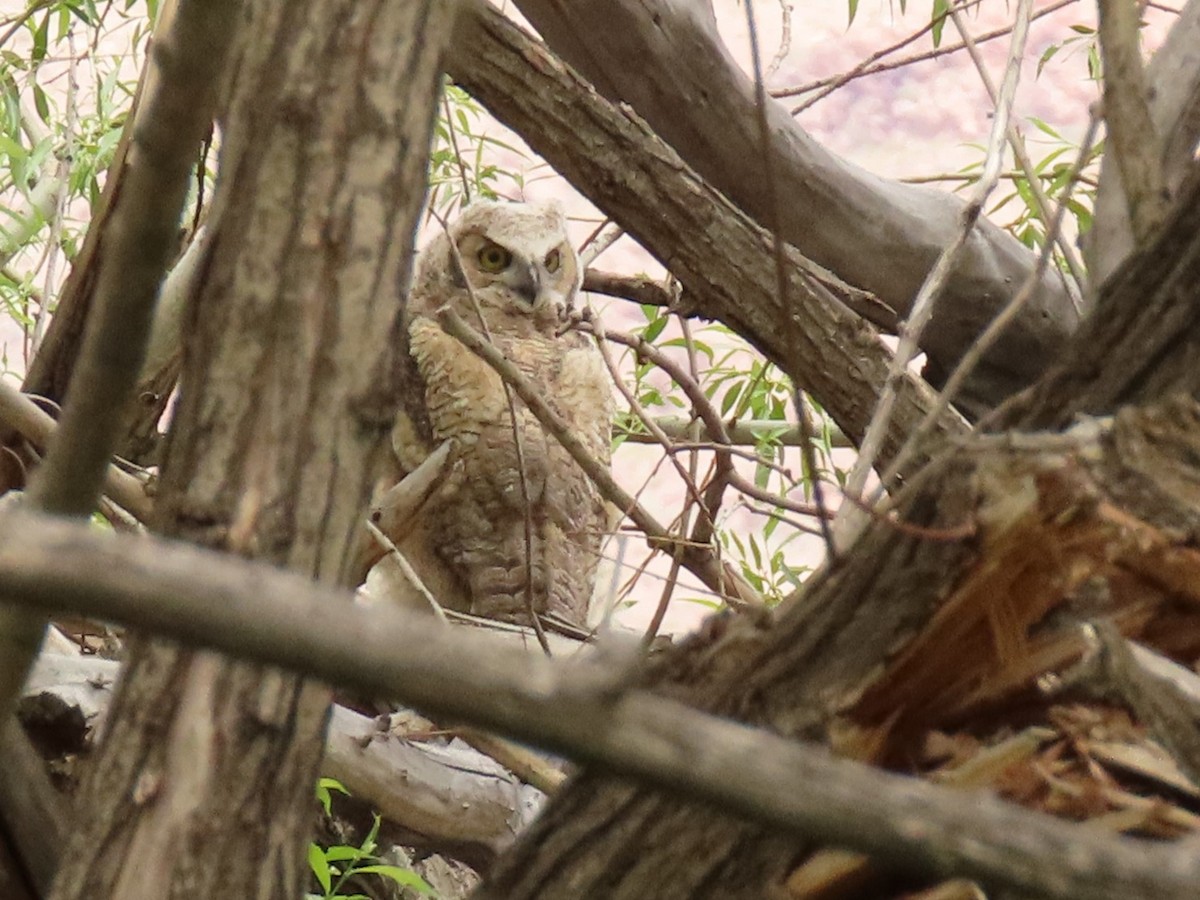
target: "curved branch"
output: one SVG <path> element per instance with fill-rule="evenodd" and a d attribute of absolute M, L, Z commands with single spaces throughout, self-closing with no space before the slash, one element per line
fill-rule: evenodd
<path fill-rule="evenodd" d="M 875 331 L 842 302 L 857 292 L 787 247 L 788 304 L 780 306 L 771 239 L 715 189 L 702 180 L 635 115 L 603 100 L 545 48 L 483 0 L 464 2 L 447 62 L 450 74 L 500 118 L 524 136 L 536 150 L 661 261 L 684 285 L 686 307 L 675 311 L 720 319 L 752 343 L 805 390 L 811 392 L 851 439 L 861 439 L 887 372 L 890 354 Z M 906 374 L 882 456 L 889 458 L 930 407 L 932 396 L 920 380 Z M 940 420 L 942 433 L 960 432 L 965 426 L 953 412 Z"/>
<path fill-rule="evenodd" d="M 770 198 L 757 164 L 761 156 L 753 85 L 738 67 L 719 36 L 711 11 L 691 0 L 517 0 L 521 10 L 556 51 L 609 99 L 628 102 L 700 175 L 758 221 L 769 221 Z M 941 249 L 952 240 L 963 202 L 950 194 L 876 177 L 825 150 L 795 123 L 782 103 L 770 102 L 767 109 L 780 193 L 786 198 L 779 225 L 783 239 L 844 280 L 872 292 L 903 316 Z M 948 371 L 1035 266 L 1033 253 L 993 224 L 984 221 L 972 236 L 922 347 L 940 370 Z M 1078 316 L 1059 276 L 1048 272 L 1030 306 L 988 356 L 985 366 L 968 387 L 968 397 L 990 405 L 1033 380 L 1075 325 Z"/>
<path fill-rule="evenodd" d="M 1200 0 L 1189 0 L 1167 37 L 1146 68 L 1147 100 L 1155 132 L 1160 136 L 1161 160 L 1169 191 L 1176 197 L 1186 176 L 1200 133 Z M 1122 183 L 1115 161 L 1106 156 L 1103 160 L 1094 213 L 1094 226 L 1086 236 L 1085 248 L 1093 291 L 1105 283 L 1132 251 L 1134 246 Z"/>

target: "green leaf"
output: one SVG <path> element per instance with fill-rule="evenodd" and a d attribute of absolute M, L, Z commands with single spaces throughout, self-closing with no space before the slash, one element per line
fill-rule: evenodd
<path fill-rule="evenodd" d="M 848 0 L 848 21 L 847 26 L 852 25 L 857 13 L 859 3 L 858 0 Z"/>
<path fill-rule="evenodd" d="M 418 874 L 408 869 L 392 865 L 379 864 L 361 867 L 357 872 L 375 874 L 390 879 L 399 885 L 412 888 L 427 896 L 437 896 L 436 890 Z"/>
<path fill-rule="evenodd" d="M 665 328 L 668 322 L 668 317 L 664 315 L 650 322 L 645 329 L 642 336 L 645 341 L 652 343 L 662 332 Z"/>
<path fill-rule="evenodd" d="M 935 48 L 940 46 L 943 31 L 948 18 L 949 8 L 949 3 L 945 0 L 934 0 L 932 12 L 932 19 L 933 23 L 931 32 L 933 45 Z"/>
<path fill-rule="evenodd" d="M 39 64 L 45 59 L 48 43 L 48 33 L 51 15 L 49 11 L 42 18 L 41 22 L 33 31 L 33 41 L 30 59 L 35 65 Z"/>
<path fill-rule="evenodd" d="M 369 855 L 365 853 L 361 848 L 347 845 L 336 845 L 330 847 L 325 850 L 325 857 L 327 861 L 332 862 L 356 861 L 364 858 Z"/>
<path fill-rule="evenodd" d="M 310 843 L 308 850 L 308 862 L 313 873 L 328 898 L 332 883 L 332 873 L 324 852 L 316 843 Z"/>

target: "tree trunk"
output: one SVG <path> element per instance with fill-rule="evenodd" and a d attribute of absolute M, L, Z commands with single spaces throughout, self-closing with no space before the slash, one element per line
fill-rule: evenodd
<path fill-rule="evenodd" d="M 809 582 L 774 621 L 719 617 L 657 665 L 648 682 L 673 698 L 792 737 L 823 742 L 842 753 L 898 767 L 908 766 L 931 731 L 956 728 L 984 735 L 1046 713 L 1049 702 L 1035 692 L 1037 678 L 1066 666 L 1082 649 L 1078 623 L 1097 616 L 1111 617 L 1122 630 L 1188 662 L 1200 654 L 1200 559 L 1189 546 L 1200 531 L 1200 377 L 1194 363 L 1200 319 L 1200 175 L 1194 171 L 1171 221 L 1154 243 L 1119 272 L 1053 372 L 1007 413 L 1008 421 L 1030 430 L 1026 438 L 976 436 L 939 456 L 916 481 L 899 520 L 877 520 L 849 552 Z M 816 846 L 594 771 L 586 771 L 565 787 L 478 892 L 485 899 L 657 897 L 661 900 L 785 896 L 785 885 Z M 863 869 L 867 881 L 837 896 L 886 897 L 908 885 L 903 859 L 894 859 L 891 877 Z M 1079 414 L 1106 415 L 1123 406 L 1116 419 L 1063 435 L 1032 430 L 1069 427 Z M 1017 700 L 1024 719 L 1011 718 Z"/>
<path fill-rule="evenodd" d="M 210 251 L 187 316 L 184 370 L 158 501 L 162 531 L 213 547 L 264 559 L 330 582 L 343 580 L 353 567 L 364 512 L 397 402 L 397 341 L 400 301 L 410 276 L 411 245 L 423 196 L 441 52 L 451 27 L 451 3 L 441 0 L 406 3 L 251 0 L 236 50 Z M 282 673 L 148 640 L 134 642 L 103 745 L 80 794 L 79 809 L 87 819 L 68 850 L 53 893 L 56 898 L 245 896 L 295 899 L 302 891 L 315 776 L 328 708 L 328 688 Z"/>

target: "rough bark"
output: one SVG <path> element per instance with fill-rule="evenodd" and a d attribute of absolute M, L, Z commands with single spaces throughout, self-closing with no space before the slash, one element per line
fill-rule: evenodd
<path fill-rule="evenodd" d="M 788 295 L 780 301 L 772 240 L 714 188 L 704 182 L 632 112 L 605 101 L 548 51 L 483 0 L 465 4 L 446 63 L 451 74 L 498 118 L 523 135 L 537 152 L 664 263 L 686 288 L 683 312 L 721 320 L 750 341 L 800 385 L 813 394 L 852 440 L 862 437 L 887 373 L 890 354 L 873 328 L 843 304 L 856 291 L 787 248 Z M 922 419 L 932 397 L 921 380 L 908 375 L 902 384 L 883 456 L 890 458 Z M 940 433 L 962 433 L 962 418 L 948 412 L 940 423 Z"/>
<path fill-rule="evenodd" d="M 248 3 L 241 30 L 213 218 L 213 242 L 189 310 L 181 398 L 171 432 L 158 503 L 162 531 L 210 546 L 267 560 L 330 582 L 344 579 L 353 566 L 362 516 L 396 403 L 395 348 L 400 298 L 409 277 L 412 238 L 423 194 L 440 52 L 451 27 L 451 4 L 437 0 L 406 4 L 259 1 Z M 302 889 L 314 781 L 328 707 L 328 689 L 296 677 L 155 641 L 140 641 L 132 648 L 106 739 L 83 789 L 80 806 L 88 820 L 75 836 L 55 888 L 55 898 L 215 896 L 235 886 L 239 896 L 294 898 Z"/>
<path fill-rule="evenodd" d="M 518 6 L 557 53 L 610 99 L 627 102 L 707 181 L 761 223 L 771 222 L 772 201 L 757 162 L 762 156 L 753 84 L 740 70 L 720 38 L 710 3 L 682 0 L 519 0 Z M 936 257 L 957 229 L 963 201 L 947 193 L 879 178 L 829 153 L 799 127 L 782 104 L 771 100 L 766 111 L 772 138 L 782 237 L 808 257 L 847 282 L 875 294 L 896 312 L 906 313 Z M 1034 254 L 996 226 L 983 220 L 974 231 L 921 344 L 938 370 L 947 373 L 996 313 L 1006 305 L 1034 266 Z M 1016 322 L 986 355 L 962 398 L 979 406 L 993 405 L 1035 378 L 1078 321 L 1073 305 L 1057 274 L 1048 273 Z"/>
<path fill-rule="evenodd" d="M 1086 452 L 1019 451 L 1013 439 L 974 438 L 939 459 L 904 508 L 904 520 L 936 531 L 919 532 L 877 521 L 836 565 L 816 577 L 769 626 L 744 620 L 712 621 L 705 632 L 670 654 L 649 680 L 658 690 L 704 709 L 794 736 L 823 741 L 847 754 L 894 764 L 907 759 L 928 730 L 953 723 L 962 725 L 1030 692 L 1038 675 L 1066 664 L 1081 650 L 1074 623 L 1085 615 L 1112 615 L 1123 630 L 1187 660 L 1200 653 L 1200 623 L 1194 586 L 1197 559 L 1188 545 L 1198 533 L 1200 418 L 1192 343 L 1200 332 L 1197 184 L 1193 182 L 1164 231 L 1109 284 L 1096 315 L 1073 341 L 1060 367 L 1008 415 L 1027 427 L 1063 428 L 1078 410 L 1106 416 L 1127 403 L 1151 404 L 1182 390 L 1184 399 L 1125 411 L 1099 449 Z M 588 769 L 566 785 L 478 893 L 485 898 L 758 898 L 779 891 L 816 846 Z M 887 896 L 908 882 L 901 873 L 850 891 L 851 897 Z M 1103 584 L 1104 603 L 1089 610 L 1085 599 L 1092 584 Z M 967 523 L 973 536 L 953 537 Z"/>

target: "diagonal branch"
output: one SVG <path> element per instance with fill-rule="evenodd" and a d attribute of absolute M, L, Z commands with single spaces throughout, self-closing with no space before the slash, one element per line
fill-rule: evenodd
<path fill-rule="evenodd" d="M 478 633 L 455 633 L 421 614 L 386 608 L 357 609 L 342 592 L 287 572 L 163 539 L 114 540 L 83 525 L 25 512 L 9 515 L 0 526 L 0 591 L 42 614 L 72 611 L 105 618 L 243 657 L 308 673 L 371 694 L 391 695 L 427 713 L 477 724 L 667 788 L 800 835 L 821 838 L 916 870 L 969 876 L 1041 897 L 1122 900 L 1129 897 L 1191 898 L 1200 875 L 1200 861 L 1188 846 L 1127 839 L 1025 810 L 986 795 L 970 794 L 878 771 L 762 730 L 698 712 L 672 700 L 626 686 L 630 673 L 591 662 L 568 664 L 499 645 Z"/>
<path fill-rule="evenodd" d="M 519 0 L 517 5 L 553 49 L 610 100 L 627 102 L 700 176 L 761 224 L 769 221 L 770 196 L 761 174 L 754 86 L 729 53 L 708 7 L 688 0 Z M 963 201 L 943 192 L 879 178 L 831 154 L 798 126 L 781 102 L 767 104 L 773 156 L 778 162 L 778 191 L 788 199 L 779 224 L 781 236 L 807 257 L 848 282 L 872 292 L 903 317 L 928 270 L 954 233 Z M 1034 265 L 1033 253 L 992 223 L 982 222 L 947 287 L 947 311 L 926 334 L 922 346 L 939 371 L 948 371 L 973 339 L 1007 302 Z M 1078 317 L 1057 273 L 1049 273 L 1015 327 L 987 357 L 986 366 L 972 380 L 967 394 L 978 405 L 991 405 L 1033 380 L 1073 328 Z M 449 62 L 453 72 L 488 64 L 466 60 L 466 54 L 488 56 L 482 46 L 467 40 Z M 474 4 L 466 3 L 460 24 L 473 33 L 478 15 Z M 545 157 L 536 127 L 516 129 Z M 595 141 L 580 141 L 574 153 L 585 157 L 601 149 Z"/>
<path fill-rule="evenodd" d="M 490 365 L 506 384 L 510 386 L 540 422 L 561 444 L 595 484 L 605 498 L 614 504 L 644 532 L 650 544 L 661 549 L 674 549 L 679 540 L 663 526 L 631 495 L 618 484 L 607 467 L 592 456 L 583 442 L 546 402 L 537 389 L 494 345 L 469 326 L 452 309 L 444 309 L 437 313 L 438 322 L 445 331 Z M 763 601 L 756 591 L 727 565 L 720 562 L 710 548 L 687 545 L 683 552 L 682 563 L 710 589 L 733 604 L 761 606 Z"/>
<path fill-rule="evenodd" d="M 153 41 L 150 86 L 134 124 L 125 183 L 106 222 L 106 240 L 99 262 L 95 300 L 55 439 L 28 492 L 29 501 L 40 509 L 62 514 L 87 515 L 93 509 L 123 424 L 123 413 L 142 363 L 157 293 L 174 248 L 195 149 L 212 118 L 218 74 L 237 18 L 237 0 L 209 3 L 181 0 L 172 17 L 164 15 Z M 9 709 L 41 640 L 42 621 L 0 611 L 0 630 L 7 645 L 0 674 L 0 714 Z"/>
<path fill-rule="evenodd" d="M 1160 144 L 1149 109 L 1147 85 L 1141 57 L 1140 38 L 1140 13 L 1136 0 L 1099 0 L 1099 39 L 1104 72 L 1104 116 L 1115 162 L 1120 174 L 1133 233 L 1137 246 L 1144 246 L 1166 215 L 1169 199 Z"/>
<path fill-rule="evenodd" d="M 787 247 L 788 304 L 779 304 L 771 239 L 714 188 L 704 182 L 635 115 L 602 99 L 548 51 L 483 0 L 469 0 L 463 6 L 452 47 L 469 48 L 469 52 L 452 51 L 447 62 L 452 75 L 651 252 L 683 283 L 690 306 L 678 311 L 720 319 L 750 341 L 803 388 L 813 394 L 849 437 L 861 440 L 878 393 L 886 379 L 890 353 L 873 330 L 840 301 L 854 290 Z M 889 458 L 929 407 L 931 394 L 921 381 L 908 374 L 901 383 L 895 416 L 881 455 Z M 965 426 L 956 415 L 941 416 L 941 433 L 960 433 Z"/>

